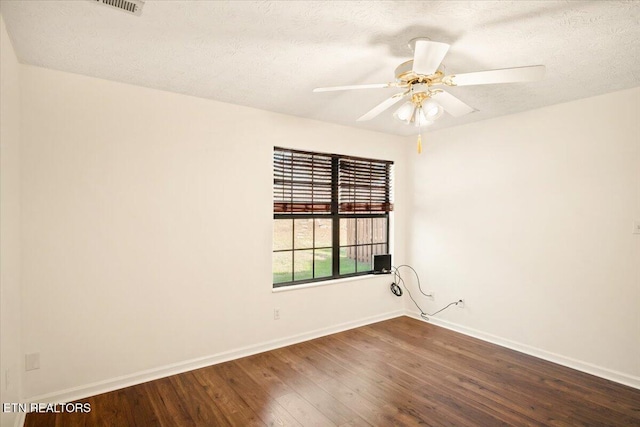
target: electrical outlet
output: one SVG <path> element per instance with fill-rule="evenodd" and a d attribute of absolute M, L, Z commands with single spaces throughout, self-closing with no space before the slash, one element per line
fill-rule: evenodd
<path fill-rule="evenodd" d="M 274 309 L 274 314 L 273 312 L 274 320 L 279 320 L 280 318 L 280 310 L 281 309 L 278 308 Z"/>
<path fill-rule="evenodd" d="M 460 298 L 462 299 L 459 299 L 457 305 L 455 305 L 459 308 L 463 308 L 465 307 L 465 303 L 464 299 Z"/>
<path fill-rule="evenodd" d="M 40 368 L 40 354 L 38 353 L 33 353 L 29 354 L 25 354 L 25 371 L 35 370 Z"/>

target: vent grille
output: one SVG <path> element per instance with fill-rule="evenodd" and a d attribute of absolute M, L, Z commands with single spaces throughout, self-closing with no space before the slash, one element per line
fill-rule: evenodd
<path fill-rule="evenodd" d="M 140 0 L 94 0 L 97 2 L 104 5 L 118 9 L 137 16 L 141 15 L 143 4 L 144 6 L 144 1 Z"/>

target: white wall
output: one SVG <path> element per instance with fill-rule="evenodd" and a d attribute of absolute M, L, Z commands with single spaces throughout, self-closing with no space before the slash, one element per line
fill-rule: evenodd
<path fill-rule="evenodd" d="M 20 351 L 21 339 L 20 309 L 21 305 L 20 286 L 20 164 L 20 80 L 19 73 L 20 67 L 7 33 L 4 21 L 0 15 L 0 193 L 0 376 L 0 402 L 13 403 L 20 402 L 21 388 L 20 380 L 21 364 L 21 355 Z M 0 413 L 0 426 L 12 426 L 17 415 L 13 413 Z"/>
<path fill-rule="evenodd" d="M 401 138 L 34 67 L 21 66 L 21 126 L 9 140 L 21 141 L 19 170 L 15 151 L 10 168 L 5 170 L 4 103 L 17 104 L 18 95 L 6 97 L 3 85 L 3 216 L 5 207 L 5 174 L 20 174 L 22 205 L 22 353 L 41 353 L 41 369 L 25 373 L 23 392 L 25 399 L 84 395 L 180 369 L 201 360 L 204 364 L 258 348 L 396 314 L 405 306 L 388 292 L 388 276 L 273 294 L 271 287 L 271 157 L 273 145 L 396 160 L 395 265 L 409 261 L 436 295 L 435 302 L 423 301 L 429 311 L 461 296 L 467 300 L 467 309 L 446 311 L 440 317 L 454 325 L 633 377 L 640 374 L 640 238 L 631 234 L 631 222 L 640 217 L 639 89 L 612 94 L 427 134 L 424 153 L 417 157 L 413 138 Z M 272 320 L 275 307 L 281 308 L 281 321 Z M 13 240 L 12 253 L 18 257 L 19 242 Z M 19 305 L 14 302 L 10 312 L 19 317 Z"/>
<path fill-rule="evenodd" d="M 272 150 L 274 145 L 396 160 L 397 235 L 404 235 L 405 139 L 242 107 L 39 68 L 23 66 L 23 151 L 22 156 L 23 220 L 24 353 L 40 352 L 42 369 L 26 372 L 24 390 L 27 399 L 68 392 L 70 397 L 100 391 L 100 382 L 116 379 L 106 388 L 130 381 L 136 373 L 216 355 L 290 337 L 304 336 L 401 312 L 403 303 L 388 292 L 388 279 L 380 277 L 272 294 L 271 257 L 272 209 Z M 404 257 L 404 241 L 396 240 L 396 256 Z M 273 308 L 281 309 L 281 320 L 273 321 Z"/>
<path fill-rule="evenodd" d="M 428 312 L 458 298 L 466 299 L 466 309 L 449 309 L 437 317 L 446 325 L 640 387 L 640 235 L 632 235 L 632 222 L 640 219 L 640 87 L 426 134 L 423 155 L 412 157 L 412 209 L 409 254 L 425 285 L 436 292 L 436 301 L 422 300 Z"/>

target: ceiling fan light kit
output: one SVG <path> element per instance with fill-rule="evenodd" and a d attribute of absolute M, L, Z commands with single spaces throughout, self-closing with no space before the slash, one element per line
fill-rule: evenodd
<path fill-rule="evenodd" d="M 393 117 L 402 122 L 418 127 L 418 153 L 422 152 L 421 141 L 421 128 L 432 124 L 446 112 L 456 118 L 475 111 L 476 110 L 448 92 L 435 86 L 443 86 L 448 87 L 503 83 L 526 82 L 541 80 L 545 73 L 545 67 L 541 65 L 446 75 L 442 61 L 449 50 L 450 45 L 425 38 L 418 38 L 410 40 L 409 45 L 414 51 L 414 58 L 401 64 L 395 69 L 395 81 L 388 83 L 327 87 L 314 89 L 313 92 L 322 92 L 359 89 L 390 88 L 400 88 L 404 90 L 391 96 L 360 117 L 356 121 L 369 121 L 405 98 L 410 98 L 393 113 Z"/>
<path fill-rule="evenodd" d="M 416 126 L 427 126 L 433 124 L 433 122 L 441 116 L 444 110 L 439 104 L 428 99 L 425 103 L 421 101 L 415 102 L 412 100 L 406 102 L 394 112 L 393 117 L 400 121 L 407 124 L 412 124 Z"/>

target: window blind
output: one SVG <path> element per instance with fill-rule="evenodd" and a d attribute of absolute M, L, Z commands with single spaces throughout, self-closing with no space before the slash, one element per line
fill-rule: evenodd
<path fill-rule="evenodd" d="M 274 213 L 331 213 L 332 189 L 332 155 L 299 151 L 274 147 L 274 180 L 273 184 L 274 202 Z"/>
<path fill-rule="evenodd" d="M 339 162 L 339 213 L 358 213 L 389 212 L 393 210 L 391 187 L 391 171 L 393 162 L 387 161 L 354 158 L 350 157 L 340 157 Z"/>

